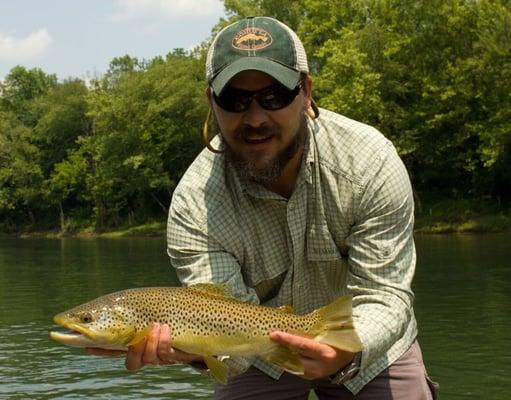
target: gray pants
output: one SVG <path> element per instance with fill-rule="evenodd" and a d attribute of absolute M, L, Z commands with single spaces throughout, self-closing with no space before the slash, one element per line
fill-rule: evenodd
<path fill-rule="evenodd" d="M 343 386 L 333 385 L 326 379 L 308 381 L 285 372 L 279 380 L 275 380 L 253 367 L 242 374 L 230 380 L 227 385 L 216 384 L 215 389 L 215 400 L 257 400 L 261 399 L 268 400 L 307 400 L 312 389 L 320 400 L 346 400 L 350 399 L 367 400 L 437 400 L 438 385 L 430 380 L 426 373 L 419 344 L 415 341 L 409 349 L 388 368 L 371 381 L 355 396 Z"/>

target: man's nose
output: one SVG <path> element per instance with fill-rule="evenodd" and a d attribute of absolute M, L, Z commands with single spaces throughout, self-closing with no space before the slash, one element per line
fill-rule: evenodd
<path fill-rule="evenodd" d="M 266 111 L 258 103 L 256 98 L 252 98 L 248 108 L 244 113 L 243 122 L 247 125 L 254 127 L 258 127 L 268 121 L 268 115 Z"/>

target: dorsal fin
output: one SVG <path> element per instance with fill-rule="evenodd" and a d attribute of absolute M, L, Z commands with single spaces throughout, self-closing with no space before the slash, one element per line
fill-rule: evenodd
<path fill-rule="evenodd" d="M 233 297 L 232 292 L 229 285 L 225 283 L 200 283 L 189 286 L 189 289 L 195 290 L 219 297 L 226 297 L 231 298 Z"/>

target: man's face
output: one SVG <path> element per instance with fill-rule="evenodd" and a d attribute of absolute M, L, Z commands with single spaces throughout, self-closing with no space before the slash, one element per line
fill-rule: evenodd
<path fill-rule="evenodd" d="M 252 179 L 263 184 L 270 184 L 277 179 L 290 159 L 301 155 L 306 133 L 306 126 L 304 110 L 310 105 L 310 92 L 311 84 L 309 77 L 304 83 L 304 90 L 300 90 L 295 99 L 287 106 L 279 110 L 269 111 L 261 107 L 254 98 L 247 109 L 241 113 L 226 111 L 217 104 L 209 92 L 209 96 L 226 150 L 226 156 L 233 164 L 241 175 Z M 275 84 L 275 80 L 267 74 L 257 71 L 250 70 L 239 73 L 228 83 L 228 87 L 250 91 L 255 91 L 266 88 Z"/>

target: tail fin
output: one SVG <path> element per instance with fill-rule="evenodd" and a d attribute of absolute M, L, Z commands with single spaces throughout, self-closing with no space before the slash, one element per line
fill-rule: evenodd
<path fill-rule="evenodd" d="M 352 318 L 352 296 L 342 296 L 335 300 L 331 303 L 313 312 L 319 315 L 320 321 L 319 333 L 314 339 L 317 341 L 337 348 L 355 353 L 361 351 L 363 346 L 354 328 Z"/>

